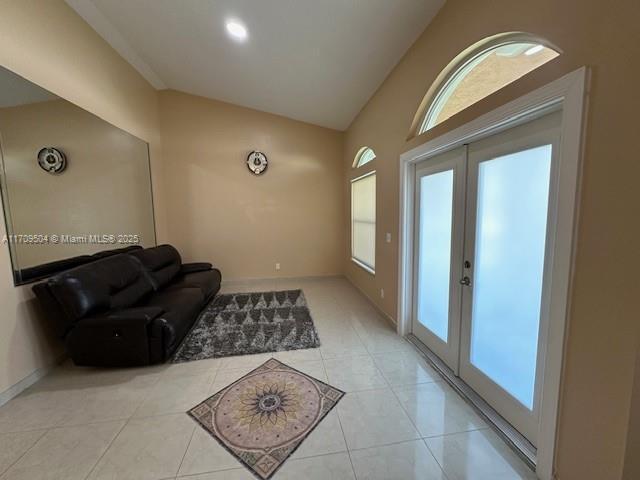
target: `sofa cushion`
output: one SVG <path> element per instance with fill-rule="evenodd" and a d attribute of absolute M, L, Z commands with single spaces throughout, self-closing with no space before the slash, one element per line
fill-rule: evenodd
<path fill-rule="evenodd" d="M 151 296 L 144 305 L 161 307 L 164 311 L 159 317 L 154 320 L 154 329 L 162 328 L 163 346 L 166 358 L 172 353 L 186 335 L 197 318 L 200 311 L 204 304 L 205 298 L 202 292 L 199 288 L 176 288 L 162 291 Z"/>
<path fill-rule="evenodd" d="M 169 285 L 168 289 L 191 287 L 200 288 L 206 300 L 216 293 L 217 293 L 220 288 L 221 280 L 221 272 L 217 269 L 211 269 L 211 270 L 189 273 L 177 277 L 176 280 Z"/>
<path fill-rule="evenodd" d="M 139 250 L 134 250 L 129 252 L 130 255 L 138 259 L 146 269 L 156 292 L 170 283 L 172 279 L 178 275 L 182 261 L 179 253 L 172 245 L 163 245 L 155 247 Z"/>
<path fill-rule="evenodd" d="M 154 289 L 139 261 L 128 255 L 122 254 L 105 258 L 67 271 L 48 279 L 48 285 L 67 315 L 75 320 L 97 312 L 128 307 L 133 305 Z"/>

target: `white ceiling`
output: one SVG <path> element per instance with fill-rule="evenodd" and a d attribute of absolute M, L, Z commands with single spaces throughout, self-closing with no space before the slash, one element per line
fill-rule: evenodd
<path fill-rule="evenodd" d="M 66 0 L 71 6 L 157 89 L 170 88 L 241 105 L 340 130 L 345 129 L 441 7 L 445 0 Z M 248 27 L 249 39 L 244 43 L 237 43 L 226 36 L 225 21 L 229 18 L 239 19 Z"/>

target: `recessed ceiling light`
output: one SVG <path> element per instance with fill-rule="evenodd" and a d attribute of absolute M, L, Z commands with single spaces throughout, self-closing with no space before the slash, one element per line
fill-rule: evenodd
<path fill-rule="evenodd" d="M 545 46 L 541 45 L 536 45 L 532 47 L 525 51 L 525 55 L 529 56 L 532 55 L 533 55 L 543 50 Z"/>
<path fill-rule="evenodd" d="M 237 40 L 243 41 L 248 37 L 248 33 L 246 27 L 241 23 L 235 20 L 230 20 L 226 22 L 226 29 L 230 36 Z"/>

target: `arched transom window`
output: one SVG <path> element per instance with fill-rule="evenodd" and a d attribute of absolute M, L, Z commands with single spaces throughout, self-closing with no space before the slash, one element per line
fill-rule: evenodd
<path fill-rule="evenodd" d="M 427 94 L 427 105 L 425 113 L 417 133 L 422 133 L 507 85 L 559 55 L 557 49 L 550 47 L 547 42 L 527 34 L 507 34 L 491 38 L 466 51 L 453 61 L 438 78 Z"/>
<path fill-rule="evenodd" d="M 353 167 L 356 168 L 360 167 L 373 160 L 376 158 L 376 154 L 371 148 L 367 147 L 362 147 L 358 152 L 354 160 Z"/>

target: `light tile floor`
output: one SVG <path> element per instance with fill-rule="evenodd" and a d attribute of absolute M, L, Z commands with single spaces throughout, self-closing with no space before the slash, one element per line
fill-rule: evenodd
<path fill-rule="evenodd" d="M 0 409 L 0 479 L 59 480 L 162 480 L 166 479 L 215 480 L 251 480 L 255 478 L 198 426 L 184 412 L 273 356 L 308 374 L 344 390 L 348 393 L 276 474 L 273 479 L 442 480 L 509 480 L 536 478 L 528 468 L 414 350 L 349 282 L 340 278 L 260 281 L 225 285 L 225 291 L 249 291 L 303 288 L 321 339 L 320 349 L 210 360 L 183 364 L 119 370 L 96 370 L 65 364 Z"/>

